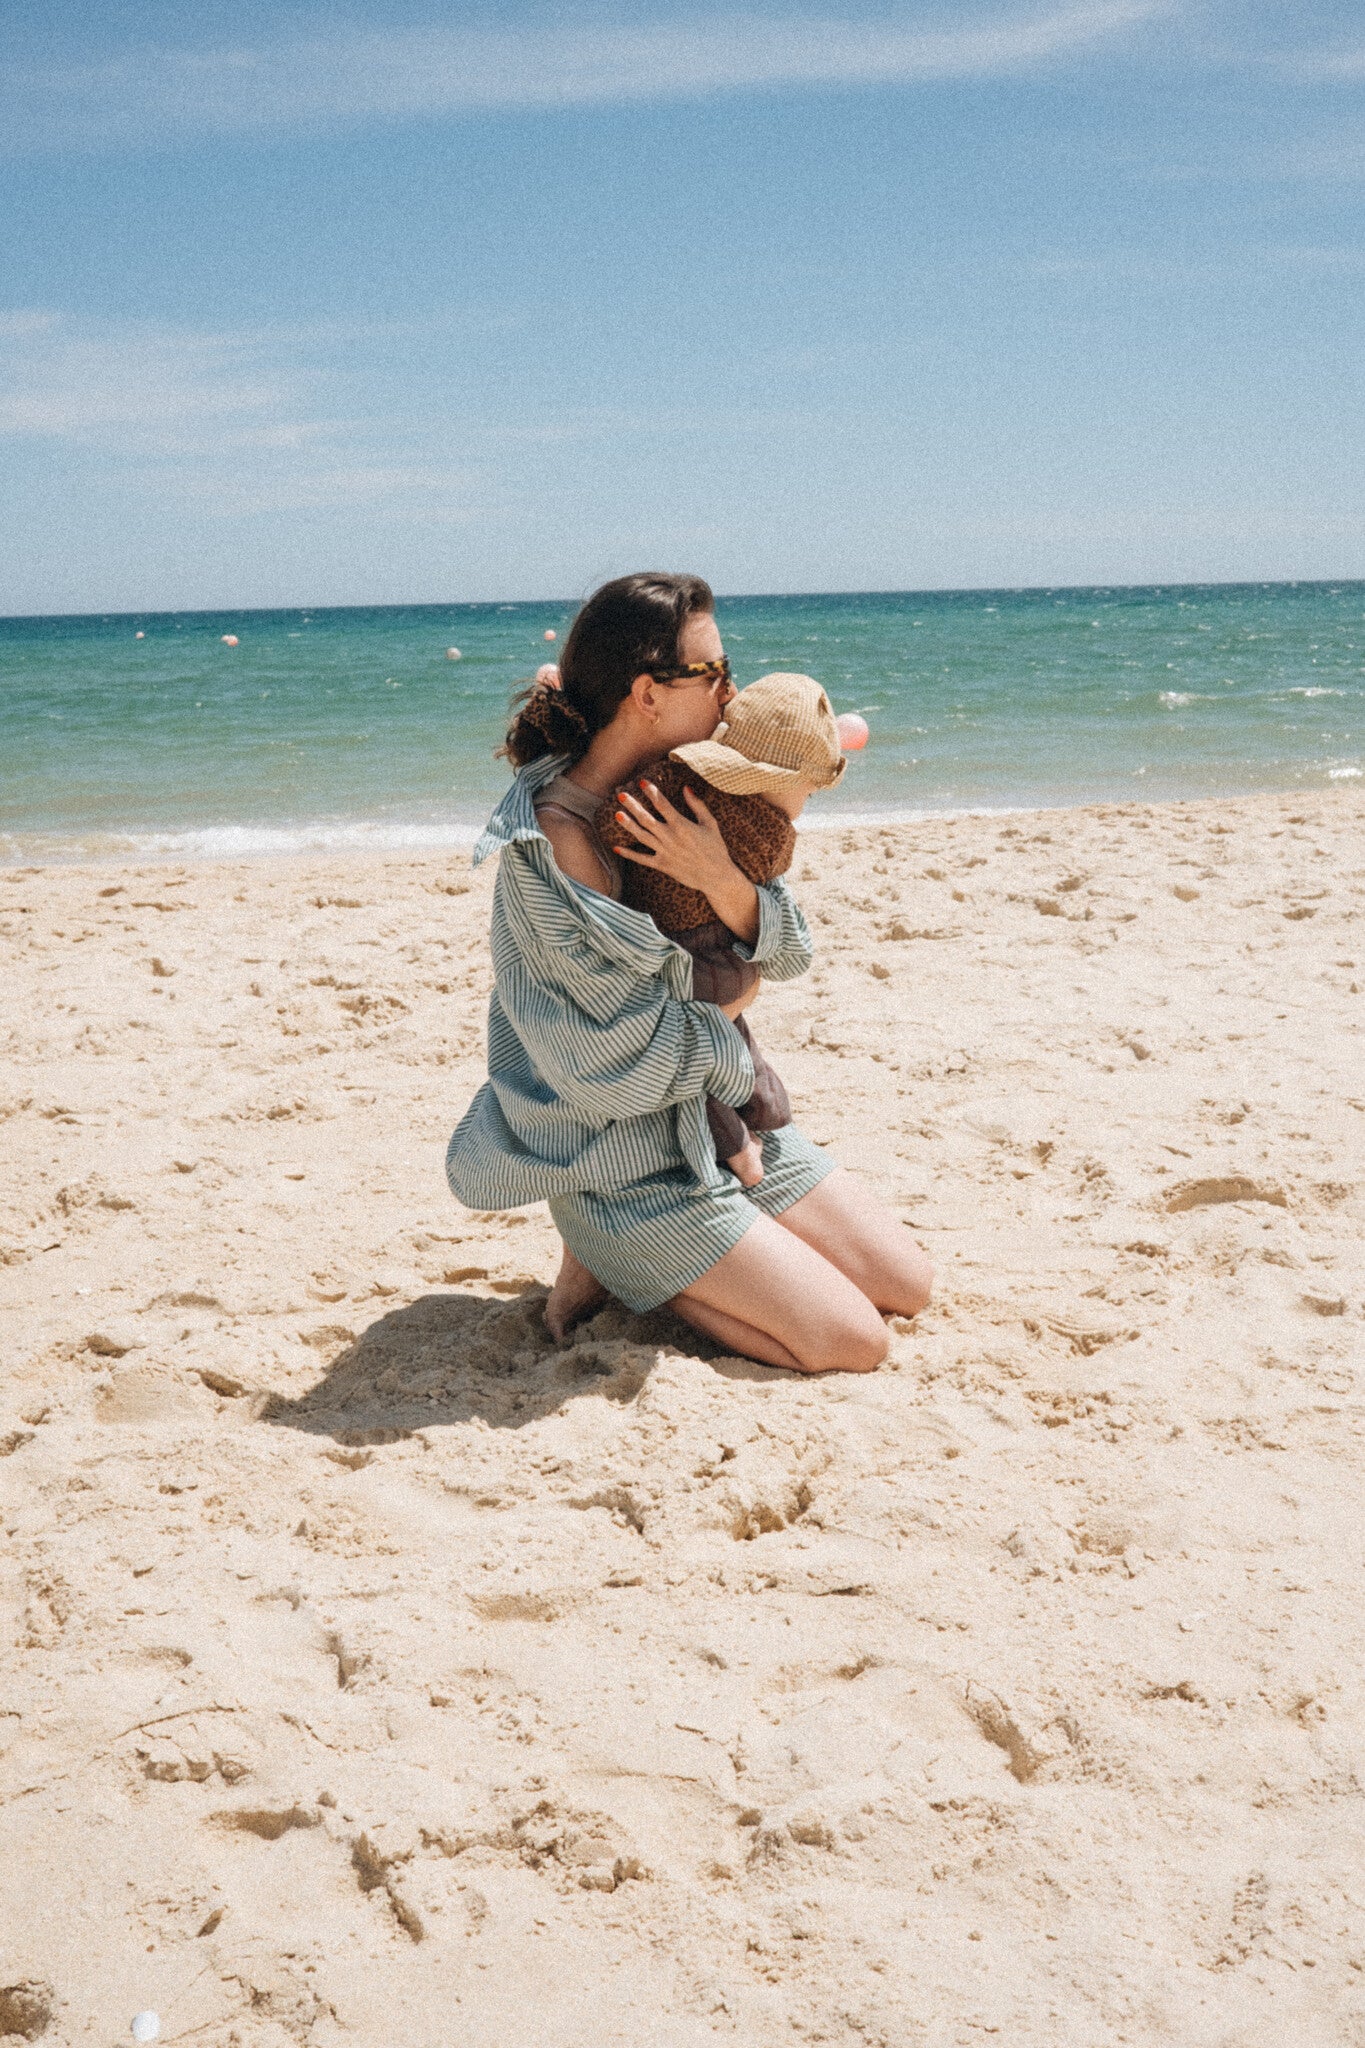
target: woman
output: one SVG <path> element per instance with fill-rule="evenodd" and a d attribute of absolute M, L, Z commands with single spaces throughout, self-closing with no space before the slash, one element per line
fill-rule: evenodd
<path fill-rule="evenodd" d="M 812 954 L 805 922 L 782 880 L 757 888 L 735 867 L 707 807 L 689 793 L 690 817 L 652 791 L 653 811 L 628 798 L 631 847 L 606 847 L 593 828 L 597 809 L 648 761 L 711 734 L 733 692 L 709 588 L 700 578 L 643 573 L 606 584 L 582 608 L 563 648 L 558 687 L 537 684 L 514 717 L 505 748 L 518 773 L 474 853 L 502 852 L 490 933 L 496 982 L 488 1019 L 489 1078 L 452 1137 L 446 1167 L 453 1193 L 468 1206 L 489 1211 L 547 1199 L 566 1251 L 545 1315 L 556 1339 L 609 1293 L 641 1313 L 664 1303 L 729 1350 L 772 1365 L 810 1372 L 875 1370 L 889 1349 L 881 1313 L 916 1314 L 928 1298 L 932 1269 L 899 1222 L 792 1126 L 764 1136 L 762 1182 L 748 1190 L 716 1162 L 704 1106 L 707 1094 L 738 1107 L 753 1092 L 753 1064 L 731 1020 L 753 997 L 750 988 L 725 1010 L 691 1000 L 691 960 L 645 917 L 620 903 L 620 857 L 647 862 L 705 895 L 763 977 L 785 981 L 806 971 Z"/>

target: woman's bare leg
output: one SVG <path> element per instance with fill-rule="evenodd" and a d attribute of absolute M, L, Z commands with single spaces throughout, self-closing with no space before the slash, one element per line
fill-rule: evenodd
<path fill-rule="evenodd" d="M 776 1219 L 780 1226 L 830 1261 L 879 1311 L 913 1317 L 926 1305 L 932 1288 L 933 1266 L 900 1220 L 848 1172 L 838 1168 Z"/>
<path fill-rule="evenodd" d="M 737 1355 L 752 1358 L 761 1363 L 791 1370 L 804 1370 L 799 1359 L 774 1338 L 725 1311 L 690 1297 L 678 1296 L 668 1304 L 678 1315 Z"/>
<path fill-rule="evenodd" d="M 564 1244 L 560 1270 L 545 1304 L 544 1321 L 555 1342 L 562 1342 L 572 1325 L 594 1311 L 608 1298 L 607 1291 Z"/>
<path fill-rule="evenodd" d="M 888 1353 L 888 1335 L 872 1302 L 816 1249 L 759 1213 L 739 1243 L 671 1303 L 676 1312 L 735 1349 L 764 1363 L 787 1365 L 806 1372 L 876 1370 Z"/>

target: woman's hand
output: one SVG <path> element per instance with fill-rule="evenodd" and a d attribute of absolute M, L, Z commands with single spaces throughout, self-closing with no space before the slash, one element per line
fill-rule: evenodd
<path fill-rule="evenodd" d="M 719 919 L 744 942 L 752 945 L 759 933 L 759 910 L 757 889 L 734 863 L 713 814 L 690 787 L 683 792 L 694 815 L 691 819 L 675 808 L 650 781 L 640 784 L 654 807 L 653 811 L 627 792 L 621 792 L 617 820 L 637 841 L 635 848 L 617 846 L 618 855 L 637 864 L 650 866 L 706 896 Z"/>

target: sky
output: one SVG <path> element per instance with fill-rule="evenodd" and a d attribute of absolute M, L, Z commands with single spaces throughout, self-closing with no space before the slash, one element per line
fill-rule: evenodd
<path fill-rule="evenodd" d="M 728 593 L 1365 577 L 1365 17 L 1357 5 L 1220 0 L 967 0 L 935 8 L 899 0 L 640 0 L 628 7 L 361 0 L 350 6 L 15 0 L 0 78 L 0 614 L 570 597 L 632 567 L 689 568 Z"/>

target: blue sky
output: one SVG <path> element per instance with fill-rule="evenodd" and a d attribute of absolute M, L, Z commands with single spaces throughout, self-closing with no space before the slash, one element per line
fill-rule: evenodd
<path fill-rule="evenodd" d="M 905 4 L 542 6 L 52 4 L 8 24 L 0 84 L 0 612 L 573 596 L 629 566 L 688 566 L 731 591 L 1365 576 L 1365 22 L 1357 7 L 1088 0 L 939 8 Z"/>

